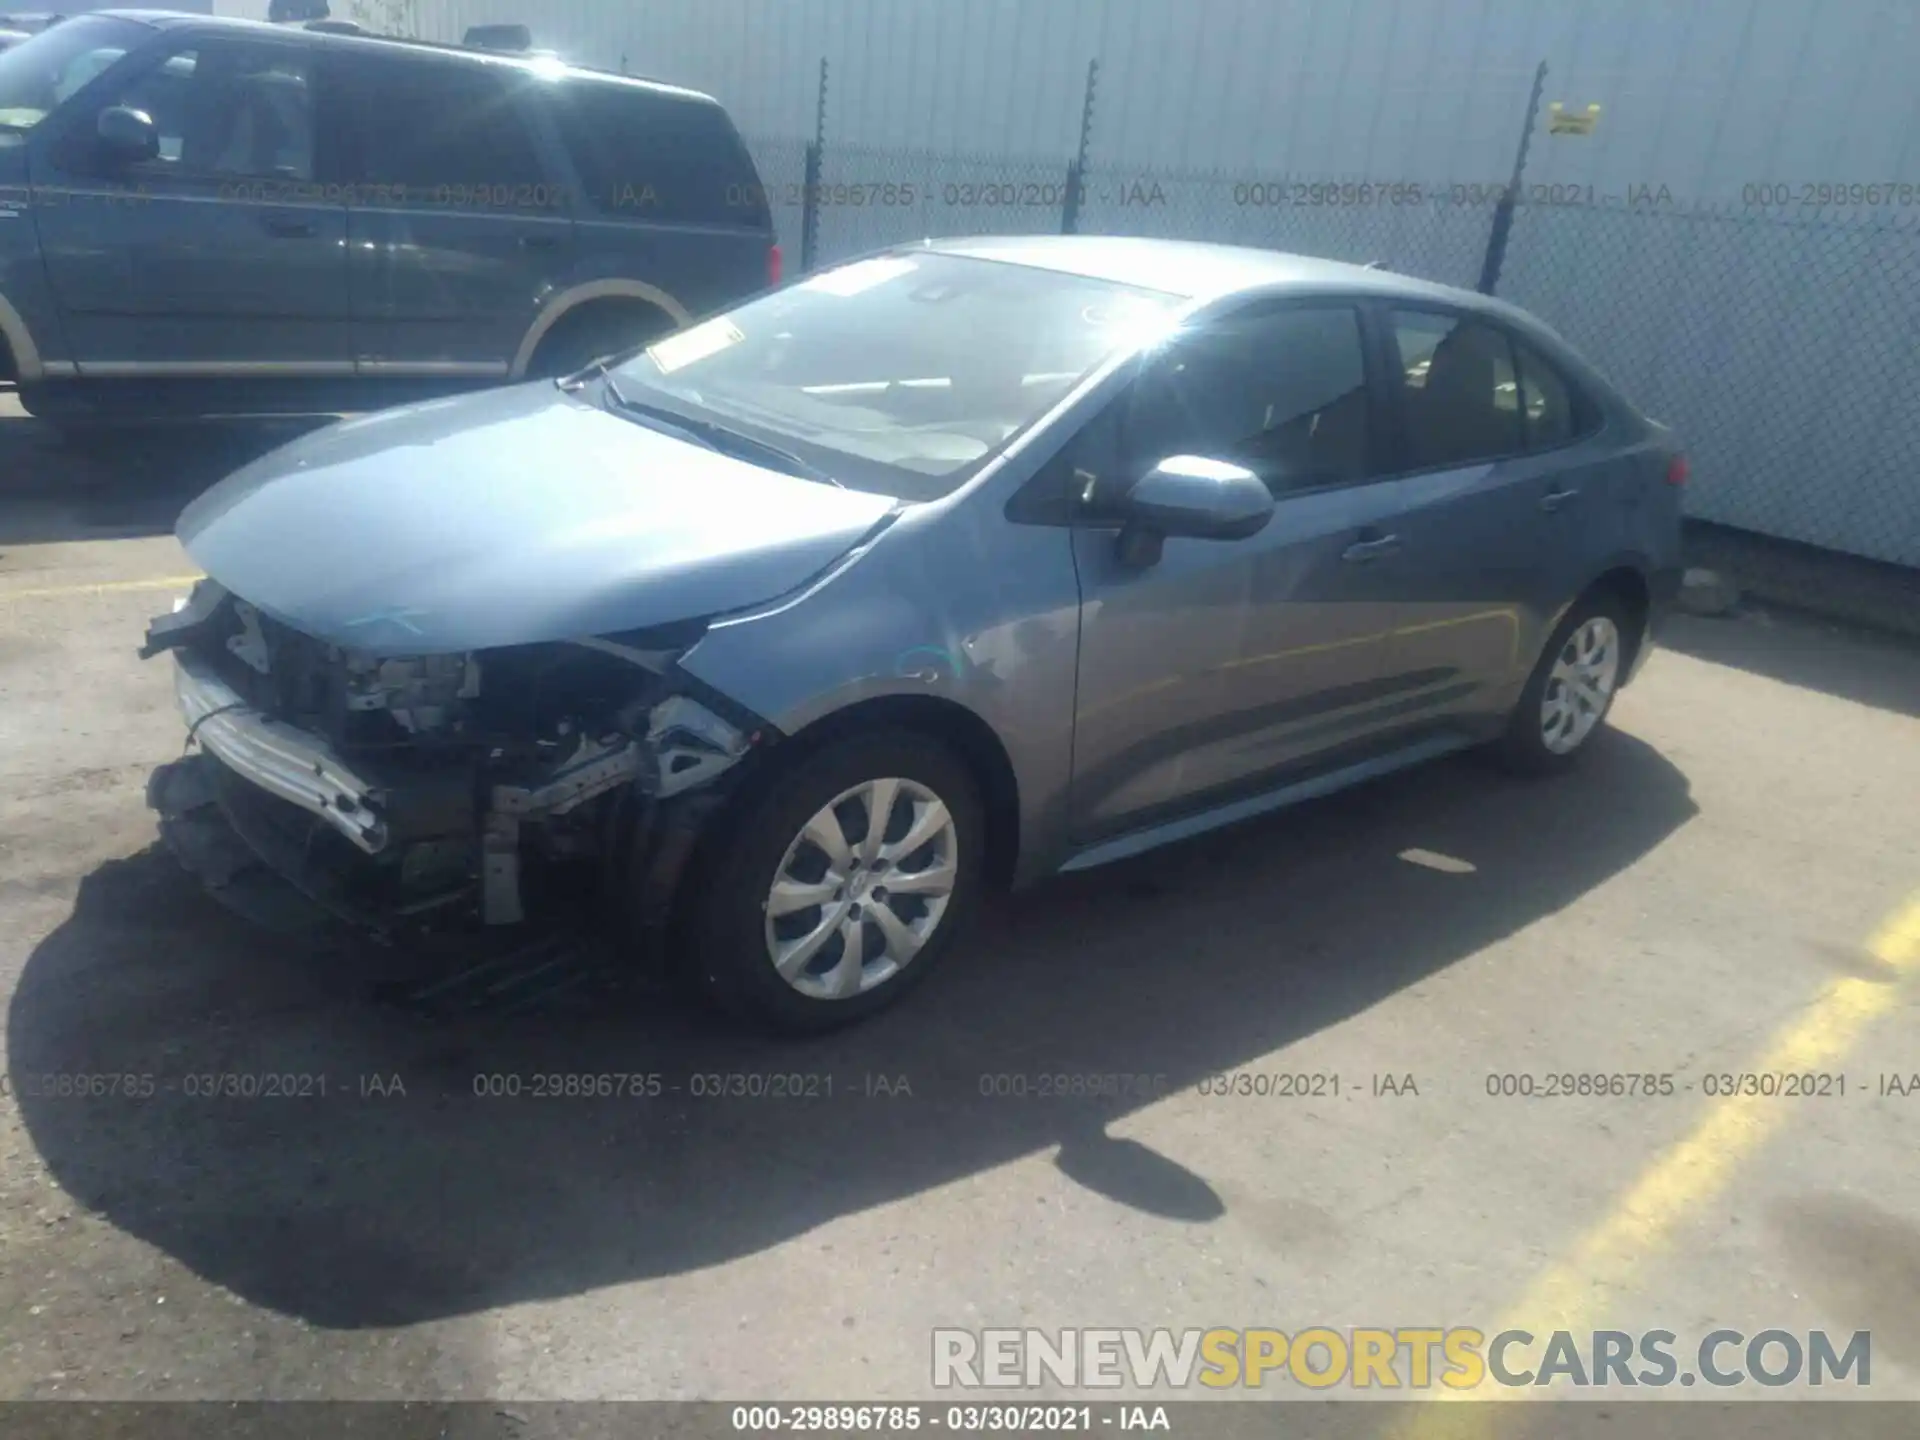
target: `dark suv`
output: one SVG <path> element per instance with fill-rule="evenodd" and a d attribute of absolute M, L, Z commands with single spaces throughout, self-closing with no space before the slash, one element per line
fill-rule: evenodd
<path fill-rule="evenodd" d="M 451 47 L 195 16 L 106 12 L 75 17 L 0 55 L 0 379 L 15 379 L 29 412 L 55 421 L 362 410 L 449 389 L 573 371 L 598 356 L 641 343 L 778 280 L 780 257 L 754 165 L 726 112 L 710 97 L 671 86 Z"/>

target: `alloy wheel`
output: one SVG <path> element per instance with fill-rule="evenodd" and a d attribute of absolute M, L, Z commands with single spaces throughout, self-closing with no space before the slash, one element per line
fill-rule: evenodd
<path fill-rule="evenodd" d="M 1605 615 L 1594 615 L 1575 628 L 1568 636 L 1549 673 L 1541 704 L 1542 744 L 1553 754 L 1568 754 L 1579 747 L 1604 715 L 1619 678 L 1620 634 L 1613 620 Z"/>
<path fill-rule="evenodd" d="M 931 789 L 913 780 L 895 777 L 870 779 L 846 790 L 815 813 L 786 849 L 763 905 L 768 959 L 787 985 L 812 998 L 836 1000 L 863 994 L 895 977 L 925 947 L 945 916 L 957 876 L 959 841 L 950 809 Z"/>

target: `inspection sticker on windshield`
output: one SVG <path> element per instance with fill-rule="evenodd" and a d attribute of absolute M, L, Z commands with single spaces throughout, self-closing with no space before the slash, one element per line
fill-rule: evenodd
<path fill-rule="evenodd" d="M 646 352 L 662 373 L 670 373 L 740 343 L 746 337 L 739 328 L 724 318 L 717 318 L 700 324 L 666 338 L 649 347 Z"/>
<path fill-rule="evenodd" d="M 884 257 L 851 264 L 824 272 L 803 282 L 798 288 L 846 296 L 856 295 L 919 268 L 914 260 L 900 257 Z"/>

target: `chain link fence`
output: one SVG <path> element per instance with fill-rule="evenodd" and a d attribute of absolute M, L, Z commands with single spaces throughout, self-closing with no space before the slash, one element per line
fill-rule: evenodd
<path fill-rule="evenodd" d="M 1725 207 L 1545 205 L 1519 207 L 1497 293 L 1541 316 L 1572 340 L 1647 413 L 1676 427 L 1692 459 L 1688 511 L 1697 519 L 1908 567 L 1920 567 L 1920 375 L 1914 337 L 1920 314 L 1920 215 L 1746 213 Z"/>
<path fill-rule="evenodd" d="M 1088 199 L 1078 227 L 1084 232 L 1203 239 L 1379 265 L 1395 271 L 1458 286 L 1474 286 L 1486 251 L 1492 195 L 1487 187 L 1409 182 L 1382 185 L 1354 176 L 1236 176 L 1217 173 L 1128 171 L 1115 167 L 1093 167 L 1088 174 Z"/>
<path fill-rule="evenodd" d="M 1828 209 L 1686 205 L 1667 195 L 1596 199 L 1583 186 L 1526 184 L 1527 145 L 1538 122 L 1538 81 L 1517 137 L 1514 182 L 1377 182 L 1345 175 L 1247 175 L 1130 167 L 1081 158 L 989 156 L 832 144 L 821 133 L 812 141 L 752 140 L 789 262 L 807 269 L 919 237 L 995 233 L 1090 233 L 1205 239 L 1359 262 L 1511 299 L 1556 327 L 1653 416 L 1673 426 L 1691 456 L 1690 516 L 1735 536 L 1746 532 L 1837 556 L 1864 557 L 1907 575 L 1920 570 L 1920 369 L 1914 339 L 1920 316 L 1920 204 Z M 1773 566 L 1763 545 L 1748 566 Z"/>

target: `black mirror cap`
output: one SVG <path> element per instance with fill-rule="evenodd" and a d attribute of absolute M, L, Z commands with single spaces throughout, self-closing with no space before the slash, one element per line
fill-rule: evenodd
<path fill-rule="evenodd" d="M 124 106 L 112 106 L 101 111 L 96 122 L 96 137 L 104 154 L 113 160 L 130 163 L 156 159 L 159 153 L 159 139 L 157 129 L 150 115 L 143 111 Z"/>
<path fill-rule="evenodd" d="M 1270 490 L 1256 473 L 1239 464 L 1203 456 L 1179 455 L 1166 458 L 1135 483 L 1123 503 L 1128 524 L 1146 526 L 1166 536 L 1221 540 L 1245 539 L 1261 531 L 1272 518 L 1274 503 Z"/>

